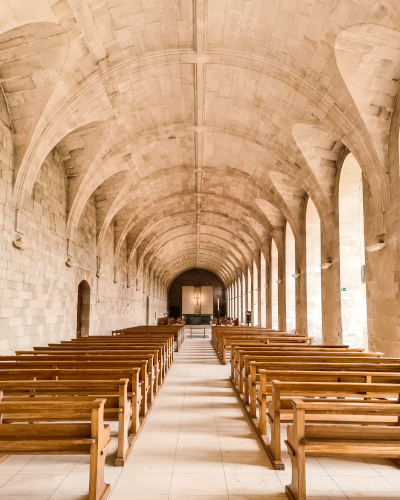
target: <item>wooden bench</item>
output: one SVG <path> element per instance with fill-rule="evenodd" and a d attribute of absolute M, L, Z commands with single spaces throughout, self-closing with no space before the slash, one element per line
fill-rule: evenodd
<path fill-rule="evenodd" d="M 281 458 L 281 423 L 293 422 L 293 411 L 290 399 L 296 398 L 314 398 L 315 402 L 326 402 L 326 399 L 315 399 L 316 398 L 346 398 L 346 401 L 336 399 L 340 402 L 353 402 L 358 397 L 358 403 L 362 403 L 362 397 L 365 401 L 381 404 L 385 398 L 387 403 L 394 403 L 387 398 L 400 399 L 400 384 L 379 384 L 335 382 L 283 382 L 276 380 L 272 380 L 270 398 L 267 404 L 267 415 L 270 425 L 270 444 L 265 448 L 274 468 L 278 470 L 284 470 L 284 465 Z M 369 419 L 370 423 L 380 423 L 384 422 L 388 425 L 398 425 L 398 420 L 393 417 L 383 417 L 375 416 Z M 324 415 L 307 414 L 306 418 L 308 422 L 324 422 Z M 260 418 L 265 416 L 260 414 L 259 423 L 260 434 L 264 436 L 267 432 L 265 418 Z M 338 423 L 355 423 L 353 416 L 339 416 Z M 364 417 L 361 423 L 365 423 L 366 419 Z"/>
<path fill-rule="evenodd" d="M 174 340 L 176 343 L 176 350 L 179 351 L 182 344 L 184 340 L 184 325 L 177 325 L 173 326 L 166 326 L 162 327 L 158 326 L 135 327 L 123 329 L 120 329 L 112 331 L 112 336 L 128 336 L 130 337 L 147 335 L 153 338 L 157 338 L 157 336 L 168 335 L 173 335 Z"/>
<path fill-rule="evenodd" d="M 391 364 L 383 361 L 383 353 L 357 353 L 346 351 L 316 350 L 306 352 L 294 350 L 288 350 L 284 351 L 280 350 L 259 351 L 238 351 L 237 373 L 235 375 L 238 381 L 238 388 L 241 393 L 246 392 L 246 400 L 248 400 L 250 387 L 249 379 L 251 378 L 251 364 L 258 368 L 268 368 L 268 364 L 271 362 L 305 363 L 310 362 L 326 363 L 333 362 L 338 363 L 342 362 L 351 363 L 363 362 L 367 359 L 380 364 Z M 397 358 L 389 358 L 394 359 L 397 365 Z"/>
<path fill-rule="evenodd" d="M 116 341 L 108 340 L 94 340 L 78 342 L 74 340 L 57 344 L 52 343 L 47 347 L 54 348 L 66 348 L 69 346 L 75 348 L 79 348 L 83 349 L 91 347 L 92 348 L 109 348 L 113 350 L 120 350 L 125 348 L 134 349 L 151 349 L 159 351 L 159 359 L 167 365 L 166 372 L 172 363 L 172 356 L 173 352 L 170 347 L 170 343 L 165 340 L 157 340 L 149 341 L 140 339 L 131 341 L 127 340 L 120 340 Z"/>
<path fill-rule="evenodd" d="M 283 334 L 276 335 L 275 333 L 265 332 L 259 332 L 256 334 L 248 334 L 244 337 L 243 335 L 233 335 L 225 334 L 220 336 L 216 335 L 216 344 L 214 344 L 215 349 L 223 364 L 226 364 L 226 352 L 232 343 L 237 344 L 243 341 L 259 341 L 260 343 L 273 342 L 274 340 L 278 343 L 285 341 L 285 344 L 294 343 L 306 344 L 312 342 L 312 337 L 302 337 L 295 335 L 286 334 L 284 337 Z"/>
<path fill-rule="evenodd" d="M 259 355 L 273 351 L 282 352 L 301 352 L 305 355 L 311 352 L 351 352 L 355 353 L 364 352 L 364 348 L 350 348 L 347 346 L 343 346 L 339 347 L 334 345 L 315 345 L 293 344 L 289 346 L 278 345 L 270 346 L 266 346 L 265 344 L 257 342 L 257 343 L 246 342 L 238 344 L 232 343 L 231 346 L 231 378 L 237 386 L 238 385 L 239 357 L 240 353 L 244 354 L 246 353 Z"/>
<path fill-rule="evenodd" d="M 31 367 L 32 368 L 0 369 L 0 383 L 8 381 L 14 382 L 29 381 L 56 381 L 60 380 L 65 381 L 93 381 L 129 379 L 127 388 L 128 395 L 132 400 L 132 425 L 138 428 L 146 416 L 148 411 L 142 413 L 141 392 L 139 382 L 140 370 L 137 368 L 101 368 L 67 369 Z"/>
<path fill-rule="evenodd" d="M 256 405 L 256 395 L 257 389 L 261 387 L 261 370 L 265 369 L 270 370 L 283 370 L 295 372 L 301 371 L 375 371 L 400 372 L 400 360 L 393 364 L 379 363 L 382 358 L 374 358 L 370 357 L 360 358 L 326 357 L 314 357 L 311 361 L 307 361 L 307 359 L 286 357 L 278 361 L 277 359 L 266 362 L 250 361 L 248 370 L 245 374 L 245 387 L 244 396 L 245 402 L 250 404 L 251 415 L 255 417 Z"/>
<path fill-rule="evenodd" d="M 74 339 L 67 341 L 63 341 L 59 344 L 49 344 L 49 347 L 56 346 L 74 345 L 75 346 L 83 345 L 98 346 L 109 346 L 114 348 L 118 348 L 118 346 L 125 346 L 135 348 L 156 348 L 160 349 L 167 366 L 166 372 L 172 364 L 174 351 L 173 346 L 173 336 L 171 335 L 168 337 L 152 338 L 148 336 L 136 337 L 138 336 L 131 337 L 127 336 L 111 337 L 86 337 L 79 339 Z"/>
<path fill-rule="evenodd" d="M 141 391 L 140 416 L 146 416 L 148 409 L 148 404 L 151 404 L 152 398 L 152 380 L 150 379 L 151 369 L 148 371 L 148 360 L 142 360 L 137 361 L 127 360 L 116 360 L 115 358 L 105 361 L 100 358 L 93 360 L 86 356 L 84 361 L 77 360 L 70 356 L 67 356 L 63 359 L 51 359 L 47 360 L 35 359 L 32 361 L 23 361 L 11 362 L 3 361 L 0 356 L 0 381 L 3 373 L 7 371 L 11 371 L 35 369 L 50 369 L 71 370 L 83 370 L 87 369 L 96 370 L 102 370 L 106 364 L 107 368 L 123 369 L 127 370 L 130 375 L 133 369 L 135 374 L 140 373 L 137 381 L 138 387 Z M 122 375 L 118 378 L 129 378 Z M 13 379 L 4 379 L 8 381 Z M 139 372 L 135 369 L 139 368 Z"/>
<path fill-rule="evenodd" d="M 259 407 L 259 418 L 258 425 L 263 431 L 266 427 L 266 421 L 267 405 L 272 393 L 272 380 L 278 380 L 281 382 L 306 382 L 359 383 L 400 384 L 400 372 L 391 373 L 384 371 L 378 371 L 375 366 L 365 365 L 366 370 L 362 371 L 354 371 L 348 370 L 348 367 L 344 367 L 335 371 L 314 371 L 310 370 L 296 371 L 291 371 L 284 368 L 279 370 L 260 370 L 261 379 L 260 388 L 257 394 L 257 398 L 256 402 Z M 252 418 L 256 419 L 256 411 Z"/>
<path fill-rule="evenodd" d="M 400 404 L 367 404 L 328 402 L 307 402 L 300 399 L 294 399 L 292 403 L 294 411 L 293 418 L 293 425 L 288 427 L 288 436 L 285 442 L 291 459 L 292 467 L 292 477 L 291 484 L 285 487 L 286 496 L 291 500 L 306 500 L 306 467 L 305 456 L 375 458 L 388 458 L 400 465 L 400 426 L 391 427 L 383 425 L 366 426 L 358 425 L 340 425 L 335 421 L 328 423 L 329 415 L 352 415 L 355 421 L 370 416 L 400 417 Z M 307 414 L 322 414 L 326 420 L 323 425 L 306 424 Z"/>
<path fill-rule="evenodd" d="M 92 381 L 4 381 L 0 382 L 0 399 L 4 402 L 29 402 L 34 401 L 53 402 L 76 401 L 93 400 L 94 397 L 106 398 L 104 413 L 105 420 L 118 422 L 118 445 L 115 465 L 122 466 L 131 452 L 133 443 L 140 426 L 139 415 L 139 406 L 140 400 L 136 402 L 137 394 L 128 393 L 128 379 Z M 47 421 L 44 415 L 31 415 L 27 413 L 23 415 L 18 414 L 3 416 L 3 423 L 22 422 L 38 422 Z M 91 420 L 91 413 L 87 412 L 85 419 L 84 413 L 80 411 L 79 415 L 70 418 L 69 421 Z M 63 420 L 63 416 L 59 417 L 52 417 L 52 421 Z"/>
<path fill-rule="evenodd" d="M 23 416 L 35 414 L 39 418 L 48 419 L 54 417 L 58 418 L 62 417 L 67 421 L 82 413 L 86 415 L 89 411 L 91 415 L 90 423 L 34 423 L 0 424 L 0 454 L 5 455 L 90 455 L 89 500 L 107 500 L 112 487 L 104 482 L 104 467 L 108 448 L 112 441 L 110 437 L 110 427 L 104 425 L 104 411 L 105 399 L 92 399 L 91 401 L 79 402 L 25 402 L 21 403 L 9 402 L 0 402 L 0 409 L 1 419 L 10 414 Z"/>
<path fill-rule="evenodd" d="M 158 341 L 131 341 L 127 340 L 115 342 L 103 340 L 104 341 L 96 340 L 93 341 L 78 342 L 74 341 L 63 342 L 60 344 L 49 344 L 49 347 L 53 347 L 56 349 L 63 348 L 67 349 L 69 345 L 74 348 L 78 348 L 85 349 L 89 347 L 93 349 L 107 349 L 112 348 L 113 351 L 124 350 L 128 349 L 131 350 L 136 349 L 138 350 L 151 349 L 159 351 L 159 359 L 164 379 L 173 361 L 173 351 L 170 346 L 170 342 Z M 41 350 L 37 348 L 36 351 Z"/>
<path fill-rule="evenodd" d="M 63 349 L 52 351 L 17 351 L 18 355 L 15 360 L 8 356 L 0 357 L 0 368 L 6 362 L 16 361 L 19 363 L 28 362 L 46 362 L 48 363 L 62 361 L 69 362 L 67 361 L 106 363 L 131 363 L 142 367 L 142 380 L 148 379 L 145 386 L 148 394 L 149 403 L 153 402 L 154 396 L 158 393 L 160 383 L 160 370 L 157 359 L 157 353 L 145 351 L 141 352 L 135 351 L 94 351 L 84 350 L 80 351 L 76 350 L 70 351 Z M 145 370 L 145 364 L 147 361 L 147 370 Z M 149 386 L 151 390 L 147 391 Z"/>

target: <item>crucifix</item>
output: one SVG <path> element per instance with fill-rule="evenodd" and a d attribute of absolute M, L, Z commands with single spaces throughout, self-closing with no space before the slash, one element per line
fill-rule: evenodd
<path fill-rule="evenodd" d="M 197 303 L 198 306 L 198 302 L 200 298 L 198 294 L 196 295 L 198 296 L 193 297 L 196 299 Z"/>

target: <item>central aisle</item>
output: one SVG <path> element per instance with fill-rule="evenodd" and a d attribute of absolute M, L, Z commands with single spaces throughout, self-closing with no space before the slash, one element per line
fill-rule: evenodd
<path fill-rule="evenodd" d="M 192 499 L 201 500 L 203 496 L 210 500 L 244 500 L 248 498 L 256 499 L 281 500 L 286 499 L 281 481 L 273 469 L 228 381 L 229 367 L 221 364 L 212 347 L 210 341 L 196 338 L 187 338 L 183 344 L 180 352 L 175 354 L 174 362 L 141 434 L 113 490 L 111 500 L 175 500 Z"/>

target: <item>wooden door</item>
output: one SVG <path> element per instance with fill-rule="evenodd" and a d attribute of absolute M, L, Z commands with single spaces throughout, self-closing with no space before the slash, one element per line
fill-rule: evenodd
<path fill-rule="evenodd" d="M 83 296 L 83 290 L 82 283 L 80 283 L 78 287 L 78 293 L 77 314 L 77 338 L 81 338 L 82 324 L 82 316 Z"/>

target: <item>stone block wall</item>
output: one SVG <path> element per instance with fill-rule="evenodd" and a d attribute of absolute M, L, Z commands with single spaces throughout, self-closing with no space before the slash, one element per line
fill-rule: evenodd
<path fill-rule="evenodd" d="M 90 287 L 90 311 L 89 334 L 94 335 L 108 335 L 112 329 L 146 324 L 146 295 L 135 287 L 127 288 L 126 263 L 126 245 L 122 250 L 117 262 L 119 281 L 115 284 L 113 253 L 114 249 L 113 226 L 108 230 L 102 262 L 102 276 L 97 279 L 96 240 L 96 210 L 94 196 L 90 198 L 82 215 L 76 239 L 76 256 L 79 266 L 70 268 L 66 264 L 67 257 L 66 222 L 66 179 L 62 159 L 57 149 L 53 149 L 46 158 L 36 179 L 29 208 L 27 234 L 34 247 L 30 250 L 18 250 L 13 243 L 17 236 L 15 232 L 15 211 L 11 201 L 13 172 L 12 167 L 12 138 L 10 128 L 0 121 L 0 353 L 13 354 L 16 349 L 29 349 L 33 346 L 75 338 L 77 323 L 77 292 L 80 281 L 86 280 Z M 151 296 L 149 314 L 149 324 L 156 324 L 155 316 L 162 316 L 166 309 L 166 302 Z"/>

